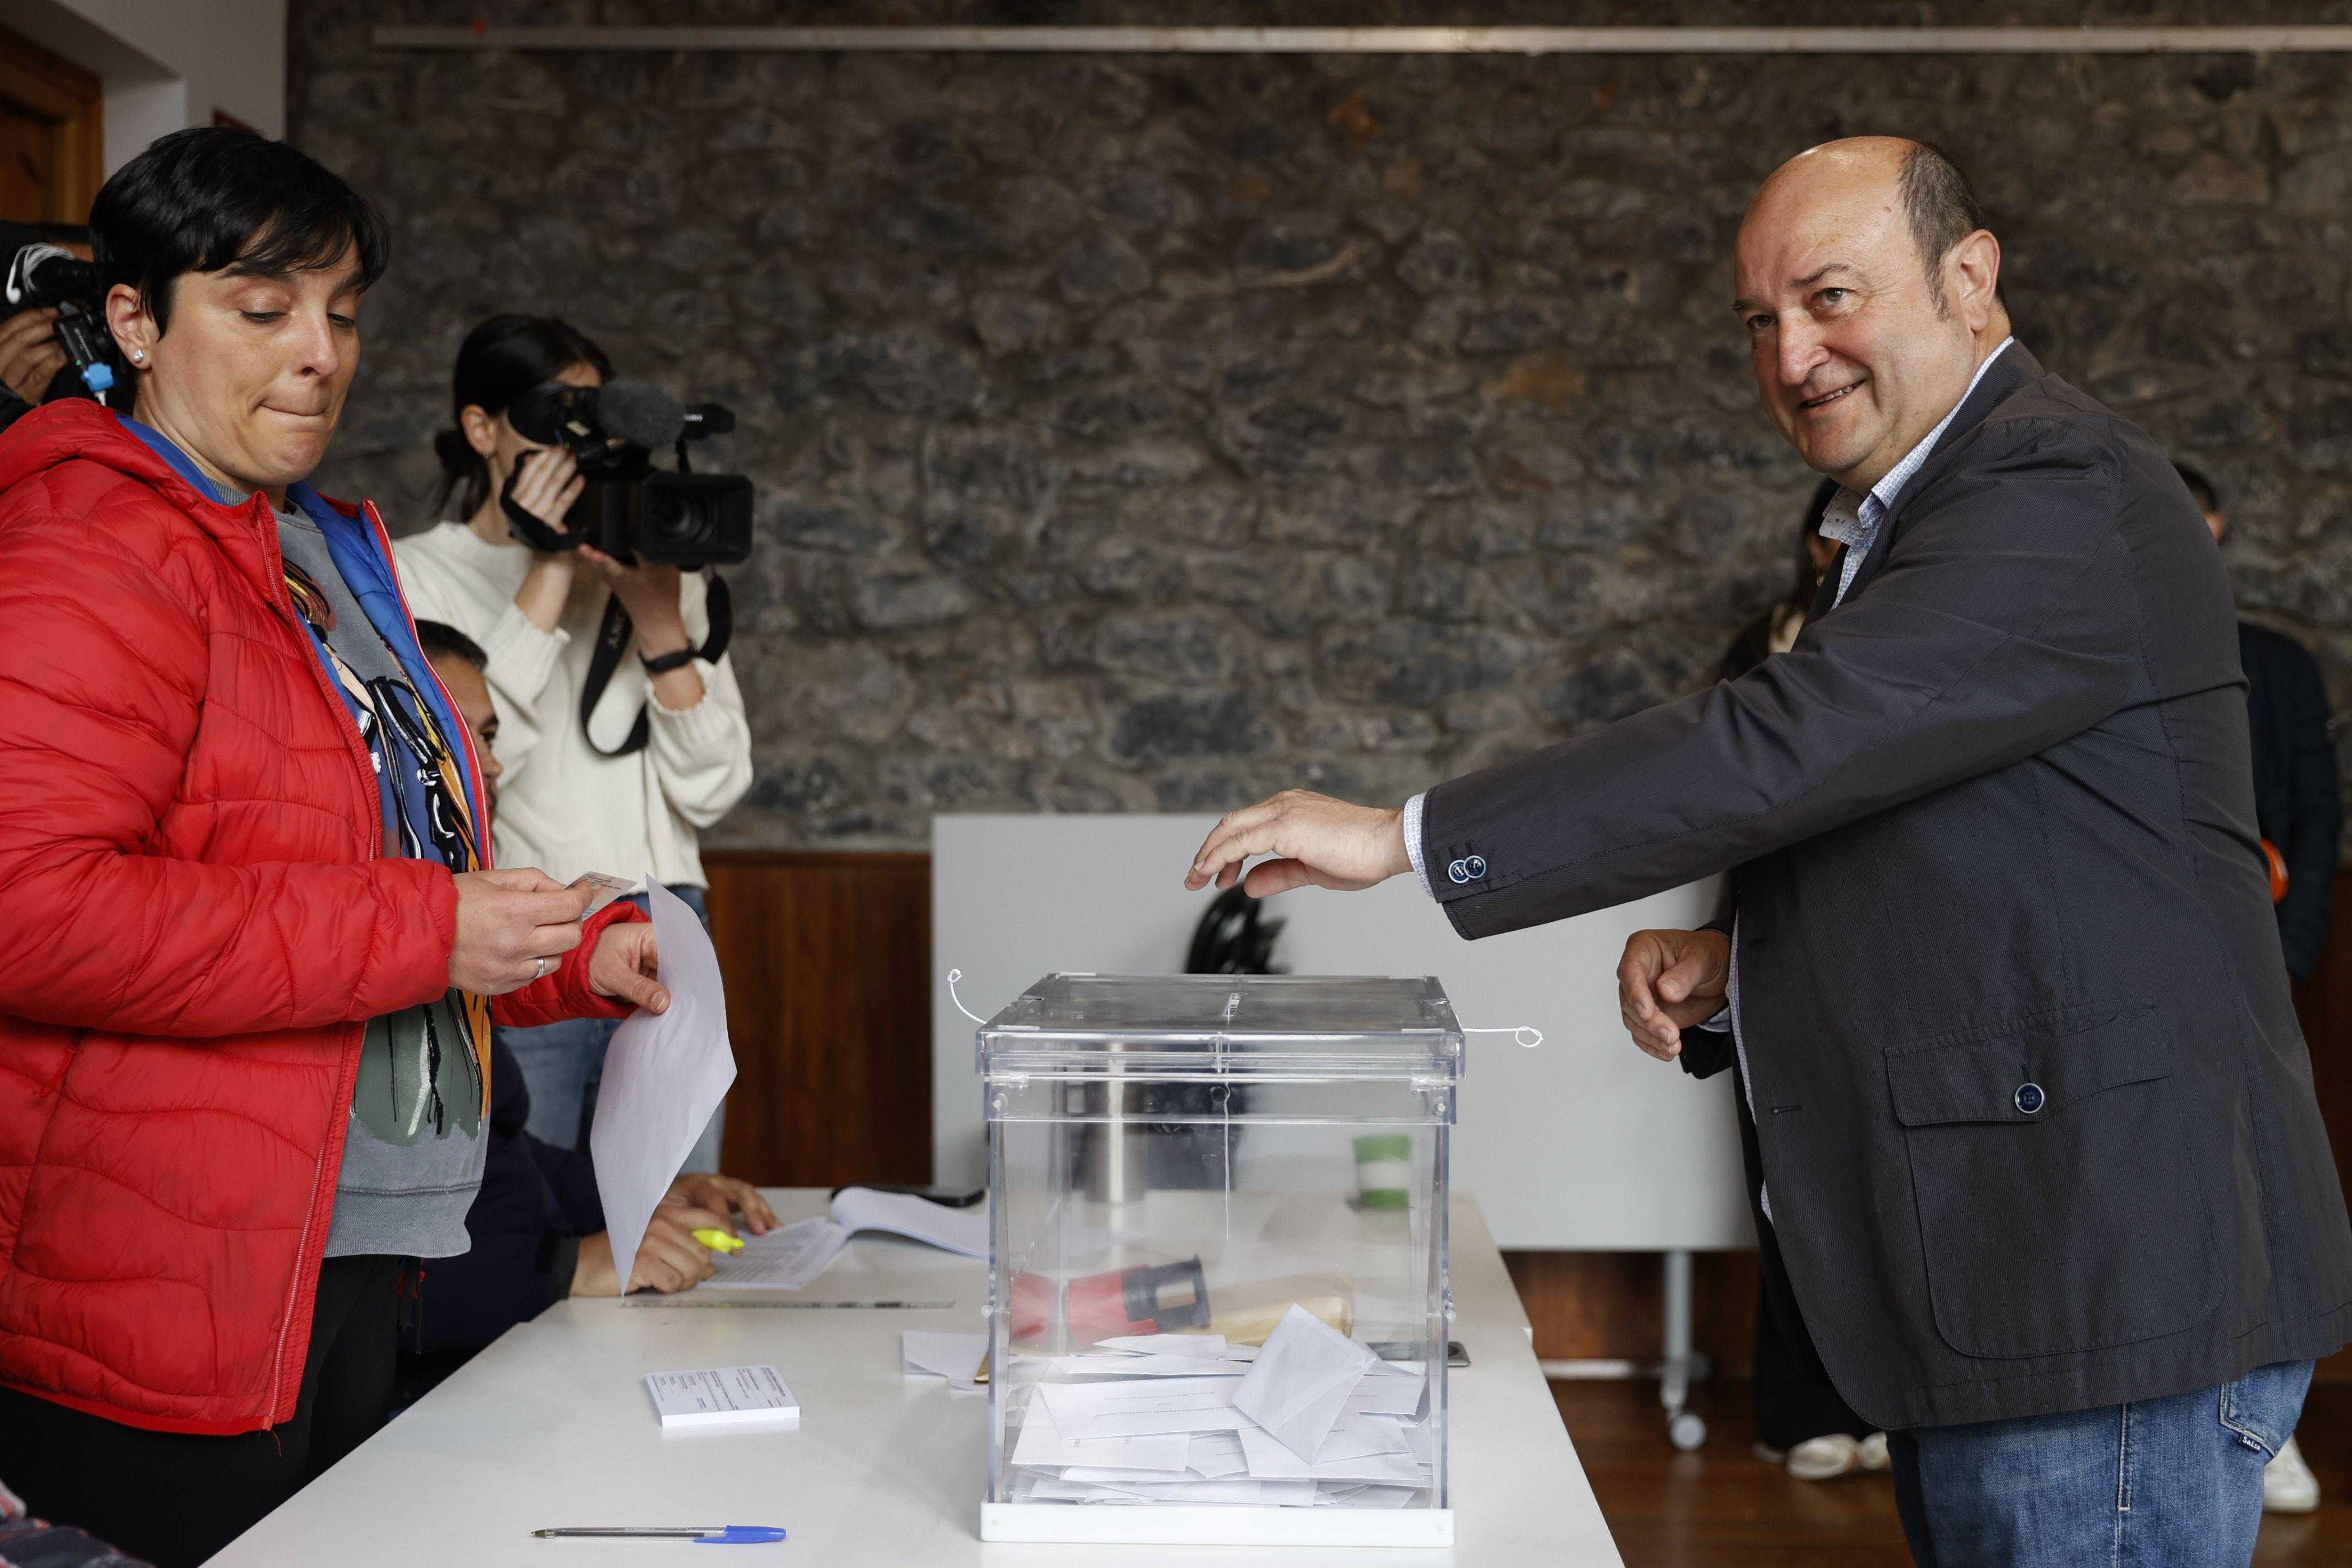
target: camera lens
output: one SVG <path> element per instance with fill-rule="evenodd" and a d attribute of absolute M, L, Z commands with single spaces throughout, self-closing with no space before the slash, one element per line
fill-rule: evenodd
<path fill-rule="evenodd" d="M 680 493 L 663 497 L 663 503 L 651 507 L 647 531 L 651 536 L 665 542 L 689 543 L 709 534 L 715 521 L 715 516 L 705 497 L 691 493 Z"/>
<path fill-rule="evenodd" d="M 752 491 L 749 480 L 739 476 L 656 473 L 646 478 L 636 531 L 636 551 L 646 559 L 693 566 L 737 562 L 748 559 L 751 550 Z"/>

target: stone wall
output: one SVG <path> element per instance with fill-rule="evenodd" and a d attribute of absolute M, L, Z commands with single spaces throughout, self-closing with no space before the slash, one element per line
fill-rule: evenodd
<path fill-rule="evenodd" d="M 1704 683 L 1735 626 L 1783 590 L 1809 476 L 1761 418 L 1727 299 L 1732 234 L 1755 183 L 1782 158 L 1827 136 L 1883 130 L 1937 139 L 1975 172 L 2007 250 L 2006 289 L 2022 341 L 2212 474 L 2238 527 L 2227 555 L 2245 605 L 2310 639 L 2339 693 L 2352 694 L 2351 60 L 2331 57 L 1857 59 L 457 55 L 373 51 L 371 23 L 467 20 L 466 5 L 292 0 L 289 135 L 382 203 L 398 234 L 395 268 L 366 306 L 367 360 L 325 482 L 421 527 L 454 349 L 470 323 L 498 308 L 551 309 L 585 328 L 628 373 L 736 407 L 743 428 L 710 454 L 760 485 L 760 551 L 732 576 L 760 782 L 714 842 L 919 845 L 932 810 L 1224 809 L 1293 782 L 1391 803 L 1452 772 L 1586 729 Z M 614 6 L 607 20 L 775 20 L 773 6 Z M 1106 20 L 1055 4 L 1008 19 Z M 1254 4 L 1242 20 L 1332 19 Z"/>

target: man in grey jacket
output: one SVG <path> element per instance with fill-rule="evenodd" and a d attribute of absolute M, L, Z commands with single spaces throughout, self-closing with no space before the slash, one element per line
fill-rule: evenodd
<path fill-rule="evenodd" d="M 1614 905 L 1717 871 L 1734 872 L 1730 929 L 1637 934 L 1618 972 L 1626 1027 L 1653 1056 L 1737 1057 L 1756 1119 L 1759 1203 L 1826 1370 L 1855 1411 L 1890 1430 L 1906 1534 L 1922 1564 L 2245 1564 L 2259 1519 L 2263 1463 L 2293 1429 L 2314 1359 L 2343 1344 L 2352 1315 L 2352 1238 L 2281 964 L 2254 818 L 2231 597 L 2196 506 L 2146 434 L 2041 367 L 2010 335 L 1997 290 L 2000 251 L 1958 171 L 1932 148 L 1876 137 L 1821 146 L 1778 170 L 1754 199 L 1738 241 L 1736 303 L 1768 413 L 1808 464 L 1843 486 L 1822 528 L 1843 546 L 1797 644 L 1745 676 L 1538 753 L 1442 784 L 1398 810 L 1359 807 L 1296 790 L 1224 818 L 1194 860 L 1188 884 L 1246 883 L 1260 896 L 1303 883 L 1352 889 L 1411 870 L 1471 938 Z"/>

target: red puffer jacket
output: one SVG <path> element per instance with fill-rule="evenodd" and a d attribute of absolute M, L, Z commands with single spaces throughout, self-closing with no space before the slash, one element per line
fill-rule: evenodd
<path fill-rule="evenodd" d="M 457 908 L 451 873 L 437 862 L 382 856 L 380 802 L 364 744 L 294 616 L 268 505 L 215 506 L 103 409 L 77 400 L 42 407 L 0 435 L 0 1384 L 140 1427 L 202 1434 L 245 1432 L 287 1420 L 295 1407 L 365 1021 L 445 990 Z M 520 1026 L 627 1010 L 586 989 L 594 929 L 637 912 L 615 904 L 557 973 L 496 1003 L 499 1021 Z M 365 519 L 389 559 L 380 520 Z"/>

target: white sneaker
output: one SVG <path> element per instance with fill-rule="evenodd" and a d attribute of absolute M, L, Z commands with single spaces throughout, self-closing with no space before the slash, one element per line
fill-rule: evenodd
<path fill-rule="evenodd" d="M 1789 1452 L 1784 1466 L 1790 1477 L 1810 1481 L 1822 1481 L 1843 1476 L 1863 1468 L 1861 1445 L 1852 1436 L 1841 1433 L 1811 1437 L 1794 1446 Z"/>
<path fill-rule="evenodd" d="M 1868 1472 L 1885 1472 L 1892 1467 L 1886 1434 L 1883 1431 L 1872 1433 L 1863 1438 L 1858 1446 L 1860 1468 Z"/>
<path fill-rule="evenodd" d="M 2304 1459 L 2292 1435 L 2263 1469 L 2263 1505 L 2266 1511 L 2285 1513 L 2304 1513 L 2316 1511 L 2320 1502 L 2320 1490 L 2316 1479 Z"/>

